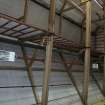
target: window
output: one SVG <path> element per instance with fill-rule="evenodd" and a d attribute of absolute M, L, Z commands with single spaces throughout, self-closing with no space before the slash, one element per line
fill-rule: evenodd
<path fill-rule="evenodd" d="M 6 51 L 4 50 L 0 50 L 0 61 L 15 61 L 15 52 Z"/>
<path fill-rule="evenodd" d="M 96 64 L 92 64 L 92 68 L 94 69 L 98 69 L 98 64 L 94 63 Z"/>

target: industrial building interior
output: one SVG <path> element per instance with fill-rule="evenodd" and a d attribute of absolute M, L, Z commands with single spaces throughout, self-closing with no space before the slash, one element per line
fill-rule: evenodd
<path fill-rule="evenodd" d="M 105 1 L 103 0 L 0 0 L 0 105 L 105 105 L 105 53 Z"/>

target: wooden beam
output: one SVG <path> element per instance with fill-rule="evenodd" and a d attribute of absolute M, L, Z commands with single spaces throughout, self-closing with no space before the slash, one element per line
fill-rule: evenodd
<path fill-rule="evenodd" d="M 62 35 L 62 23 L 63 15 L 63 11 L 67 3 L 67 0 L 63 0 L 63 4 L 60 12 L 59 21 L 59 35 Z"/>
<path fill-rule="evenodd" d="M 52 56 L 53 42 L 53 36 L 48 36 L 48 40 L 46 48 L 45 64 L 44 78 L 43 81 L 44 79 L 43 83 L 42 98 L 42 105 L 48 105 L 48 93 L 49 95 L 48 89 L 49 91 L 48 86 L 49 78 L 51 70 L 51 66 Z M 52 33 L 56 32 L 55 31 L 55 20 L 56 6 L 56 0 L 50 0 L 50 9 L 49 18 L 48 31 Z"/>
<path fill-rule="evenodd" d="M 32 74 L 32 65 L 34 61 L 35 56 L 35 52 L 34 52 L 31 60 L 29 61 L 31 62 L 28 62 L 29 60 L 28 61 L 26 51 L 23 45 L 21 45 L 21 49 L 23 56 L 23 57 L 27 71 L 28 77 L 30 82 L 32 86 L 35 86 L 35 82 Z M 32 87 L 32 90 L 36 104 L 37 105 L 38 105 L 39 101 L 37 97 L 36 90 L 35 92 L 35 87 Z"/>
<path fill-rule="evenodd" d="M 105 97 L 105 19 L 104 21 L 104 71 L 103 76 L 104 74 L 103 79 L 103 93 Z M 105 17 L 105 0 L 104 2 L 104 19 Z"/>
<path fill-rule="evenodd" d="M 63 13 L 63 11 L 67 3 L 67 0 L 63 0 L 63 4 L 62 2 L 63 5 L 62 5 L 60 13 Z"/>
<path fill-rule="evenodd" d="M 82 45 L 84 45 L 84 32 L 85 32 L 84 28 L 84 24 L 86 20 L 86 19 L 85 15 L 82 20 L 82 26 L 81 30 L 80 43 Z"/>
<path fill-rule="evenodd" d="M 69 77 L 72 82 L 73 86 L 74 86 L 76 91 L 77 91 L 77 93 L 79 96 L 82 103 L 83 105 L 83 99 L 81 94 L 76 83 L 71 71 L 72 66 L 74 65 L 74 61 L 72 61 L 72 62 L 68 67 L 68 64 L 67 64 L 65 59 L 62 53 L 59 53 L 61 59 L 63 64 L 64 64 L 65 69 Z"/>
<path fill-rule="evenodd" d="M 26 22 L 27 18 L 28 10 L 29 4 L 29 0 L 25 0 L 24 12 L 23 17 L 23 22 Z"/>
<path fill-rule="evenodd" d="M 90 70 L 90 59 L 91 53 L 90 55 L 91 50 L 90 52 L 91 48 L 90 49 L 91 45 L 91 1 L 89 0 L 86 2 L 86 32 L 85 47 L 86 47 L 85 51 L 85 55 L 84 62 L 85 62 L 84 67 L 84 76 L 83 91 L 83 97 L 84 105 L 87 105 L 88 103 L 88 92 L 89 78 L 90 72 L 89 74 Z"/>
<path fill-rule="evenodd" d="M 77 4 L 72 0 L 67 0 L 67 1 L 69 5 L 73 5 L 77 11 L 78 10 L 81 14 L 82 12 L 82 15 L 85 15 L 85 13 L 83 9 Z"/>
<path fill-rule="evenodd" d="M 49 91 L 48 86 L 49 76 L 51 71 L 51 67 L 52 55 L 53 39 L 51 36 L 51 39 L 50 37 L 46 47 L 46 51 L 45 64 L 44 78 L 43 81 L 44 79 L 43 84 L 42 98 L 42 105 L 48 105 L 48 93 L 49 95 L 48 89 Z"/>

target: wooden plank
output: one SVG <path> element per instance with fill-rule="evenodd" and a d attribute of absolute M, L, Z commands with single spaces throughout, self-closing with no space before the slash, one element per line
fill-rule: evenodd
<path fill-rule="evenodd" d="M 7 22 L 0 26 L 0 28 L 4 27 L 5 26 L 11 22 L 11 20 L 8 20 Z"/>
<path fill-rule="evenodd" d="M 1 33 L 2 34 L 3 34 L 9 31 L 13 30 L 17 27 L 20 26 L 19 23 L 18 25 L 14 26 L 10 28 L 9 28 Z"/>

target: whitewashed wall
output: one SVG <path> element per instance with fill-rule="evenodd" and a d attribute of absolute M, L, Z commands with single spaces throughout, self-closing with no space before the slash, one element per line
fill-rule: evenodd
<path fill-rule="evenodd" d="M 63 71 L 63 72 L 53 71 L 51 73 L 49 85 L 57 85 L 62 84 L 62 86 L 52 86 L 54 87 L 49 86 L 49 105 L 82 105 L 76 91 L 71 82 L 66 72 L 64 72 L 64 70 L 64 66 L 60 64 L 56 63 L 58 64 L 53 63 L 52 66 L 53 66 L 52 69 L 58 69 L 62 71 Z M 23 68 L 25 67 L 24 63 L 22 60 L 18 59 L 14 62 L 0 62 L 0 68 L 3 67 L 5 68 L 0 69 L 0 87 L 17 86 L 30 86 L 30 84 L 27 76 L 27 72 L 22 69 Z M 31 88 L 27 87 L 23 88 L 0 88 L 0 105 L 30 105 L 34 104 L 34 98 L 32 93 Z M 30 2 L 29 13 L 28 15 L 27 22 L 29 24 L 35 25 L 42 28 L 47 29 L 48 19 L 48 11 L 34 3 Z M 0 0 L 0 12 L 16 17 L 18 17 L 22 16 L 24 7 L 23 8 L 24 2 L 24 0 Z M 80 39 L 80 29 L 76 26 L 72 24 L 65 20 L 63 22 L 63 35 L 64 35 L 72 40 L 76 41 L 76 43 L 78 43 Z M 42 62 L 35 62 L 33 66 L 33 73 L 35 80 L 35 82 L 37 86 L 42 85 L 43 75 L 43 66 L 44 66 Z M 89 93 L 89 103 L 93 103 L 98 99 L 102 98 L 102 97 L 99 91 L 94 83 L 92 84 L 90 84 Z M 14 51 L 16 52 L 16 56 L 22 56 L 19 46 L 15 46 L 7 44 L 0 43 L 0 48 L 1 50 Z M 82 80 L 83 74 L 81 73 L 74 73 L 75 78 L 77 83 L 80 87 L 79 87 L 81 90 L 82 86 Z M 37 95 L 41 101 L 41 99 L 42 87 L 37 87 Z M 79 66 L 77 65 L 72 67 L 73 70 L 82 70 L 83 68 L 83 66 Z M 45 53 L 42 51 L 38 51 L 37 54 L 38 55 L 37 57 L 43 58 Z M 54 53 L 53 58 L 54 59 L 60 60 L 60 59 L 56 53 Z M 69 55 L 69 57 L 67 56 L 68 59 L 73 59 L 76 57 L 72 55 Z M 58 24 L 58 16 L 56 16 L 56 27 L 59 25 Z M 31 51 L 32 49 L 27 48 L 29 54 L 33 53 Z M 19 70 L 15 70 L 14 66 L 15 67 L 20 68 Z M 8 67 L 9 68 L 5 70 L 6 67 Z M 56 33 L 57 31 L 57 27 L 56 29 Z M 64 83 L 65 85 L 65 86 L 63 85 Z M 13 69 L 14 67 L 14 71 Z"/>
<path fill-rule="evenodd" d="M 17 58 L 15 62 L 0 62 L 0 83 L 0 87 L 23 86 L 27 86 L 26 87 L 10 88 L 0 88 L 0 104 L 3 105 L 30 105 L 35 104 L 33 95 L 30 87 L 27 87 L 28 86 L 30 86 L 29 80 L 28 79 L 26 70 L 25 70 L 23 61 Z M 72 83 L 67 74 L 64 70 L 63 64 L 53 63 L 53 70 L 50 76 L 49 87 L 49 105 L 82 105 L 82 104 L 78 95 Z M 33 74 L 35 82 L 35 83 L 37 87 L 36 89 L 39 100 L 41 100 L 42 89 L 43 77 L 43 63 L 39 62 L 35 62 L 33 66 Z M 98 100 L 102 98 L 103 98 L 101 94 L 94 81 L 92 79 L 91 82 L 89 86 L 89 102 L 90 104 L 94 103 Z M 0 50 L 14 51 L 16 52 L 16 56 L 22 56 L 19 46 L 12 45 L 1 43 L 0 44 Z M 83 73 L 81 72 L 73 72 L 77 85 L 78 85 L 80 90 L 82 91 L 83 79 Z M 38 53 L 37 57 L 39 58 L 43 58 L 44 56 L 44 52 L 39 50 Z M 59 56 L 55 53 L 54 52 L 53 59 L 57 60 L 61 61 L 60 60 Z M 75 56 L 71 55 L 66 55 L 66 58 L 71 59 L 71 58 L 75 58 Z M 99 81 L 101 84 L 102 75 L 98 74 L 95 75 L 99 77 Z M 32 52 L 32 49 L 28 48 L 27 48 L 28 53 L 30 56 Z M 81 70 L 80 69 L 80 68 L 83 69 L 83 67 L 79 66 L 73 69 Z M 20 69 L 11 68 L 9 67 L 14 67 L 19 68 L 20 66 Z M 57 70 L 61 70 L 62 71 L 57 71 Z M 6 69 L 6 66 L 7 67 L 9 68 Z M 1 67 L 5 67 L 3 68 L 1 68 Z M 24 69 L 21 68 L 23 67 Z M 54 86 L 55 85 L 57 86 Z"/>

